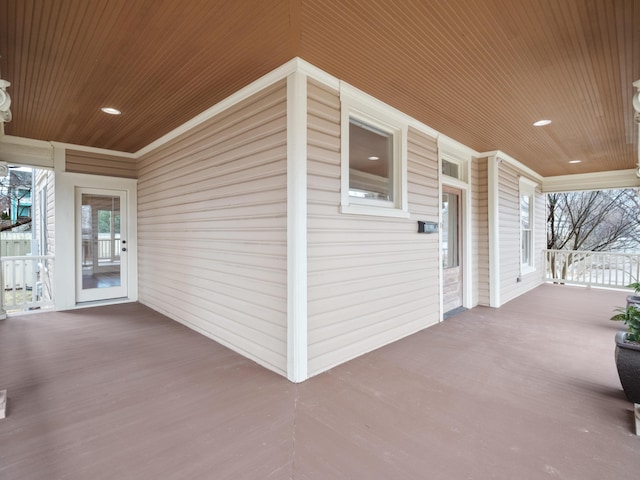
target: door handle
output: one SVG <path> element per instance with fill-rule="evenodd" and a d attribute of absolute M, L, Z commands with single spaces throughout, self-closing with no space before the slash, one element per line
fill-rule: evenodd
<path fill-rule="evenodd" d="M 120 249 L 123 251 L 121 252 L 125 252 L 128 250 L 125 248 Z"/>

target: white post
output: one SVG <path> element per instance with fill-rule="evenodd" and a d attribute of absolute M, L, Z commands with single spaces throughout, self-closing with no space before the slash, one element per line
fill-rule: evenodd
<path fill-rule="evenodd" d="M 0 390 L 0 419 L 4 419 L 6 416 L 7 390 Z"/>
<path fill-rule="evenodd" d="M 637 436 L 640 436 L 640 404 L 635 403 L 637 404 L 634 404 L 635 427 L 635 431 Z"/>
<path fill-rule="evenodd" d="M 488 158 L 488 210 L 489 242 L 489 254 L 490 296 L 490 306 L 496 308 L 501 306 L 500 291 L 501 286 L 500 275 L 500 255 L 499 222 L 499 165 L 502 161 L 495 155 Z"/>
<path fill-rule="evenodd" d="M 287 78 L 287 250 L 288 294 L 287 347 L 287 376 L 290 381 L 298 383 L 308 378 L 307 328 L 307 154 L 307 76 L 297 70 Z"/>
<path fill-rule="evenodd" d="M 0 239 L 0 320 L 5 320 L 7 317 L 6 311 L 4 309 L 4 298 L 5 294 L 4 283 L 4 266 L 1 261 L 2 255 L 2 243 Z"/>

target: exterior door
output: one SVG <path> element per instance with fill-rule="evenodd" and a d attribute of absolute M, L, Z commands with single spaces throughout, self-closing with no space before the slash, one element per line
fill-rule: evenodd
<path fill-rule="evenodd" d="M 462 306 L 462 281 L 461 234 L 462 217 L 461 206 L 462 191 L 451 187 L 442 186 L 442 234 L 441 238 L 442 246 L 443 276 L 443 309 L 444 313 L 448 312 Z"/>
<path fill-rule="evenodd" d="M 76 206 L 76 301 L 81 302 L 105 300 L 128 296 L 127 279 L 127 196 L 125 191 L 84 188 L 76 188 L 75 202 Z"/>

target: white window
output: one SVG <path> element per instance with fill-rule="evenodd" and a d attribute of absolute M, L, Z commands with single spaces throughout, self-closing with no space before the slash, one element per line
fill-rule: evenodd
<path fill-rule="evenodd" d="M 522 273 L 527 273 L 535 270 L 535 239 L 534 235 L 535 213 L 535 184 L 527 179 L 521 177 L 519 182 L 520 198 L 520 221 L 521 257 L 521 269 Z"/>
<path fill-rule="evenodd" d="M 442 165 L 441 172 L 442 174 L 453 178 L 460 179 L 460 166 L 458 163 L 447 160 L 443 158 L 442 161 Z"/>
<path fill-rule="evenodd" d="M 342 213 L 408 217 L 406 174 L 406 126 L 385 111 L 369 104 L 355 107 L 353 102 L 343 100 L 342 115 L 341 146 L 342 150 L 341 209 Z"/>

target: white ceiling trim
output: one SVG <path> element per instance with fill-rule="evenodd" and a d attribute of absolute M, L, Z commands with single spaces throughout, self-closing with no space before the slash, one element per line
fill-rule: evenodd
<path fill-rule="evenodd" d="M 640 187 L 640 180 L 636 174 L 636 169 L 623 170 L 577 174 L 559 176 L 545 177 L 542 183 L 542 189 L 543 193 L 549 193 L 611 189 L 630 188 L 636 188 Z"/>
<path fill-rule="evenodd" d="M 488 157 L 495 157 L 511 165 L 517 169 L 531 178 L 535 180 L 539 183 L 543 182 L 543 177 L 539 174 L 530 168 L 520 162 L 516 159 L 505 153 L 499 150 L 495 150 L 497 151 L 485 152 L 479 154 L 481 158 Z"/>
<path fill-rule="evenodd" d="M 19 137 L 4 135 L 0 137 L 0 160 L 8 163 L 35 167 L 54 168 L 53 153 L 53 145 L 49 142 Z"/>
<path fill-rule="evenodd" d="M 135 157 L 139 158 L 166 144 L 171 141 L 219 114 L 246 99 L 275 83 L 286 78 L 291 74 L 296 72 L 299 63 L 296 57 L 233 94 L 198 115 L 135 153 Z"/>
<path fill-rule="evenodd" d="M 106 149 L 79 145 L 61 142 L 52 141 L 51 144 L 56 148 L 61 148 L 65 150 L 74 150 L 83 152 L 114 156 L 120 157 L 128 159 L 137 159 L 136 154 L 127 152 L 117 151 Z"/>

